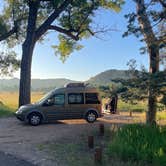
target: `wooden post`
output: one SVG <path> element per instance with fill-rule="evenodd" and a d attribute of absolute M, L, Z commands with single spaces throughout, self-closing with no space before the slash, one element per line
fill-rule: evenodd
<path fill-rule="evenodd" d="M 129 112 L 130 116 L 131 118 L 132 116 L 132 111 Z"/>
<path fill-rule="evenodd" d="M 94 158 L 95 163 L 102 163 L 102 148 L 100 147 L 98 147 L 95 149 Z"/>
<path fill-rule="evenodd" d="M 99 126 L 99 130 L 100 136 L 104 136 L 104 124 L 100 124 Z"/>
<path fill-rule="evenodd" d="M 90 148 L 94 148 L 94 137 L 92 136 L 88 136 L 88 147 Z"/>

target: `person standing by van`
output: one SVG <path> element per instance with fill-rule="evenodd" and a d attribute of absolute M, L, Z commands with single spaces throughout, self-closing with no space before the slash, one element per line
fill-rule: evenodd
<path fill-rule="evenodd" d="M 111 97 L 110 98 L 107 104 L 106 105 L 106 110 L 110 110 L 110 113 L 115 114 L 117 111 L 117 106 L 118 96 L 116 95 Z"/>

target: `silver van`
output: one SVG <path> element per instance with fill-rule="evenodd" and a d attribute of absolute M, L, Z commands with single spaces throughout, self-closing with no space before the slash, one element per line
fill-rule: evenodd
<path fill-rule="evenodd" d="M 48 122 L 52 122 L 56 120 L 73 119 L 85 119 L 90 123 L 94 122 L 97 118 L 102 116 L 101 108 L 101 101 L 99 97 L 99 94 L 96 88 L 88 87 L 82 83 L 69 83 L 63 88 L 54 89 L 37 102 L 33 104 L 30 104 L 21 106 L 15 114 L 18 119 L 22 121 L 24 121 L 30 124 L 35 126 L 41 124 L 39 123 Z"/>

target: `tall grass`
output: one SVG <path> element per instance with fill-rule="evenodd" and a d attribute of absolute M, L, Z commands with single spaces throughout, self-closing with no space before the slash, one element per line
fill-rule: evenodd
<path fill-rule="evenodd" d="M 6 106 L 2 105 L 0 105 L 0 117 L 8 117 L 14 115 L 14 113 L 13 115 L 14 110 Z"/>
<path fill-rule="evenodd" d="M 108 150 L 110 156 L 114 156 L 119 157 L 123 160 L 128 161 L 134 161 L 138 162 L 142 161 L 148 164 L 150 164 L 156 166 L 166 166 L 166 128 L 164 127 L 153 127 L 146 125 L 134 124 L 132 125 L 127 125 L 119 129 L 116 134 L 113 140 L 109 145 Z"/>

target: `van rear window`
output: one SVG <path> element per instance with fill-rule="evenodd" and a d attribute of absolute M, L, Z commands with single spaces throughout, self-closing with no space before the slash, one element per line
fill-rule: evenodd
<path fill-rule="evenodd" d="M 68 96 L 68 103 L 71 104 L 84 104 L 84 100 L 83 93 L 69 93 Z"/>
<path fill-rule="evenodd" d="M 100 101 L 98 99 L 98 94 L 96 93 L 86 93 L 85 96 L 86 104 L 100 104 Z"/>

